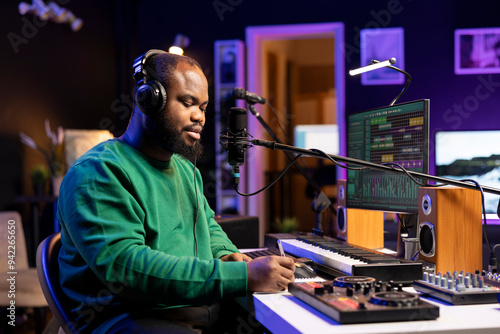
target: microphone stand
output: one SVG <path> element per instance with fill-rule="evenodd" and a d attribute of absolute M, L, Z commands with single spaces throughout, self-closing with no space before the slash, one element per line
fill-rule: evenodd
<path fill-rule="evenodd" d="M 392 167 L 373 163 L 357 159 L 329 154 L 325 154 L 329 157 L 336 161 L 382 171 L 390 173 L 410 175 L 414 177 L 445 184 L 469 189 L 478 190 L 476 186 L 462 181 L 454 180 L 423 173 L 406 170 L 406 172 Z M 256 146 L 261 146 L 275 150 L 275 149 L 296 154 L 300 154 L 313 157 L 328 159 L 325 155 L 315 151 L 296 147 L 275 142 L 256 139 L 248 140 L 248 142 Z M 500 189 L 481 185 L 482 191 L 498 195 L 500 195 Z"/>
<path fill-rule="evenodd" d="M 294 161 L 294 164 L 304 177 L 309 183 L 312 187 L 314 191 L 315 195 L 315 199 L 313 200 L 312 207 L 315 212 L 316 222 L 315 228 L 321 230 L 323 229 L 322 219 L 322 215 L 325 210 L 329 207 L 335 215 L 336 211 L 330 199 L 322 191 L 320 187 L 317 183 L 307 172 L 298 161 Z M 249 108 L 252 113 L 263 127 L 269 134 L 273 138 L 275 143 L 283 144 L 274 132 L 260 115 L 260 114 L 256 109 L 254 105 L 256 103 L 251 103 L 247 101 Z M 287 156 L 290 160 L 294 160 L 292 154 L 285 150 L 282 150 Z"/>

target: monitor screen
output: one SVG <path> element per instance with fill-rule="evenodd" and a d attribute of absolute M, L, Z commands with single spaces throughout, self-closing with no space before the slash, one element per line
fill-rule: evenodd
<path fill-rule="evenodd" d="M 348 115 L 347 130 L 347 153 L 348 157 L 379 164 L 392 162 L 397 163 L 409 171 L 428 173 L 429 131 L 429 100 L 424 99 L 361 112 Z M 397 174 L 368 169 L 361 171 L 347 170 L 347 182 L 346 201 L 347 207 L 415 214 L 418 213 L 418 186 L 406 174 Z"/>
<path fill-rule="evenodd" d="M 436 175 L 455 180 L 472 179 L 483 185 L 500 189 L 500 130 L 462 130 L 458 131 L 437 131 L 435 134 L 435 155 Z M 488 219 L 498 219 L 496 212 L 499 199 L 498 195 L 496 195 L 485 192 L 485 207 Z"/>
<path fill-rule="evenodd" d="M 296 125 L 294 129 L 294 146 L 305 149 L 318 149 L 326 153 L 335 155 L 339 155 L 339 130 L 337 124 L 308 124 L 306 125 Z"/>

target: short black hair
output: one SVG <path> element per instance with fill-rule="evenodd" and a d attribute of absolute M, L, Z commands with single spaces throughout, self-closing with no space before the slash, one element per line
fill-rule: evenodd
<path fill-rule="evenodd" d="M 168 89 L 170 85 L 170 80 L 173 76 L 174 71 L 176 70 L 179 63 L 184 62 L 194 67 L 198 67 L 202 71 L 200 64 L 195 60 L 189 57 L 170 53 L 163 53 L 153 57 L 152 62 L 153 71 L 155 74 L 157 80 L 163 85 L 165 89 Z"/>

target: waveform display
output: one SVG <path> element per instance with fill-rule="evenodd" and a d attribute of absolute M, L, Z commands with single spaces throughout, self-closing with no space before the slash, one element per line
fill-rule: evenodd
<path fill-rule="evenodd" d="M 424 99 L 392 107 L 385 107 L 365 112 L 349 115 L 348 146 L 347 154 L 350 157 L 378 164 L 391 163 L 396 163 L 409 170 L 427 173 L 428 135 L 428 105 Z M 378 172 L 371 170 L 364 171 L 349 171 L 347 181 L 347 203 L 348 207 L 367 208 L 400 212 L 416 212 L 418 208 L 418 186 L 407 175 L 399 174 Z"/>
<path fill-rule="evenodd" d="M 393 210 L 404 208 L 411 208 L 418 209 L 418 185 L 414 183 L 405 175 L 371 172 L 361 172 L 358 179 L 354 184 L 354 188 L 352 188 L 351 196 L 348 197 L 350 204 L 357 204 L 361 203 L 366 206 L 376 209 Z"/>
<path fill-rule="evenodd" d="M 362 190 L 363 194 L 363 197 L 369 197 L 375 199 L 388 199 L 396 197 L 400 199 L 413 199 L 418 197 L 418 187 L 413 183 L 409 182 L 407 175 L 395 175 L 385 173 L 387 174 L 373 175 L 375 174 L 364 175 L 362 182 L 363 184 Z"/>

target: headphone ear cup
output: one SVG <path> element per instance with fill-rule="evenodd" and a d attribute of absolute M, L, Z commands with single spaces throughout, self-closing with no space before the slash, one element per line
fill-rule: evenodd
<path fill-rule="evenodd" d="M 164 109 L 166 104 L 167 96 L 166 92 L 164 88 L 161 84 L 156 81 L 148 81 L 148 82 L 139 86 L 136 90 L 135 97 L 135 101 L 140 110 L 145 114 L 149 116 L 156 114 Z"/>

